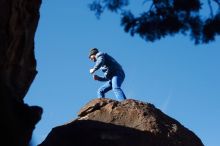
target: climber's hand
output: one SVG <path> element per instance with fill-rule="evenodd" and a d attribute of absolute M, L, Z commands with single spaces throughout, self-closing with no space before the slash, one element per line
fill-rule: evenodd
<path fill-rule="evenodd" d="M 90 69 L 90 74 L 92 74 L 96 71 L 93 69 L 94 68 Z"/>

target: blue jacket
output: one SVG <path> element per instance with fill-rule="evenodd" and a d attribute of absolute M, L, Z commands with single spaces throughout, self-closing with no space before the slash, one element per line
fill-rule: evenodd
<path fill-rule="evenodd" d="M 101 69 L 104 73 L 104 77 L 99 77 L 98 80 L 103 81 L 111 80 L 112 77 L 116 75 L 120 76 L 124 78 L 125 76 L 124 72 L 121 65 L 112 57 L 106 53 L 105 53 L 100 52 L 96 54 L 96 63 L 94 67 L 93 68 L 95 71 L 99 69 Z"/>

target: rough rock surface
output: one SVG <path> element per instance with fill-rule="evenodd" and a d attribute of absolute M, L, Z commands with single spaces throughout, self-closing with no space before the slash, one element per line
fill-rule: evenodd
<path fill-rule="evenodd" d="M 39 146 L 84 146 L 88 145 L 101 146 L 169 146 L 203 146 L 201 141 L 193 132 L 186 128 L 174 119 L 168 116 L 155 107 L 154 105 L 130 99 L 120 102 L 114 100 L 108 99 L 94 99 L 83 107 L 78 114 L 79 117 L 75 120 L 71 122 L 61 126 L 53 128 L 47 137 Z"/>
<path fill-rule="evenodd" d="M 0 104 L 1 118 L 0 122 L 1 128 L 1 142 L 8 146 L 27 146 L 31 138 L 33 129 L 35 128 L 35 124 L 40 120 L 42 112 L 42 108 L 35 106 L 30 106 L 25 104 L 23 100 L 29 88 L 37 73 L 36 68 L 36 62 L 34 54 L 34 38 L 39 19 L 39 11 L 41 3 L 41 0 L 0 0 L 0 95 L 1 99 Z"/>

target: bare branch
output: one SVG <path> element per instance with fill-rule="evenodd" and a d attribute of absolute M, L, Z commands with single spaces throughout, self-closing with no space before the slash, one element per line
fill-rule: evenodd
<path fill-rule="evenodd" d="M 212 0 L 215 2 L 220 6 L 220 1 L 218 0 Z"/>
<path fill-rule="evenodd" d="M 153 1 L 151 0 L 144 0 L 143 3 L 144 4 L 149 1 Z"/>
<path fill-rule="evenodd" d="M 210 14 L 212 18 L 214 17 L 213 13 L 212 4 L 211 6 L 211 2 L 212 1 L 208 0 L 208 5 L 210 10 Z"/>
<path fill-rule="evenodd" d="M 150 7 L 150 11 L 151 11 L 154 5 L 153 2 Z"/>
<path fill-rule="evenodd" d="M 144 4 L 147 2 L 152 1 L 151 5 L 148 11 L 149 13 L 151 11 L 154 5 L 153 1 L 151 0 L 144 0 L 143 3 Z"/>

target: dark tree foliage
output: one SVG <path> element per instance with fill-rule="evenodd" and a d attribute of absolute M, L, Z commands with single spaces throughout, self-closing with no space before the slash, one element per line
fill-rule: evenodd
<path fill-rule="evenodd" d="M 173 35 L 180 32 L 185 35 L 189 34 L 196 44 L 203 43 L 207 43 L 214 40 L 216 36 L 220 34 L 220 0 L 203 0 L 203 4 L 200 0 L 146 0 L 143 2 L 143 6 L 148 6 L 148 9 L 137 16 L 134 15 L 130 10 L 125 10 L 129 5 L 129 0 L 94 0 L 90 5 L 89 3 L 90 10 L 94 11 L 98 18 L 105 10 L 107 10 L 121 14 L 121 23 L 124 28 L 125 32 L 129 33 L 133 36 L 136 34 L 140 35 L 144 40 L 153 42 L 154 41 L 162 38 L 168 35 Z M 210 13 L 209 17 L 202 16 L 201 11 L 205 5 L 208 6 Z M 216 12 L 214 12 L 214 7 Z"/>

